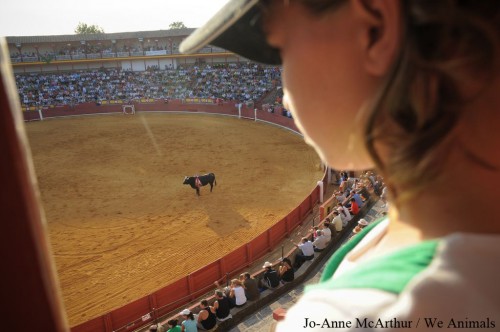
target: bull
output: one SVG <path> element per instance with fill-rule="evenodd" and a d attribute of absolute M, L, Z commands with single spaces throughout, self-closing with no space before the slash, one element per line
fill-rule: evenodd
<path fill-rule="evenodd" d="M 216 185 L 216 181 L 214 173 L 209 173 L 204 175 L 198 176 L 185 177 L 183 183 L 184 184 L 190 185 L 192 188 L 196 190 L 197 195 L 200 196 L 200 192 L 199 188 L 208 184 L 210 184 L 210 192 L 212 192 L 213 186 Z"/>

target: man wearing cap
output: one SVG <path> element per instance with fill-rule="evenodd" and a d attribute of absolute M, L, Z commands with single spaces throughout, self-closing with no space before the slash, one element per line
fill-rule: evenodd
<path fill-rule="evenodd" d="M 279 285 L 279 276 L 277 272 L 272 266 L 271 262 L 266 261 L 262 267 L 266 270 L 265 271 L 262 278 L 260 283 L 263 288 L 273 289 L 278 287 Z"/>
<path fill-rule="evenodd" d="M 188 309 L 183 309 L 180 313 L 184 320 L 182 321 L 181 326 L 182 332 L 196 332 L 198 331 L 197 322 L 193 313 Z"/>

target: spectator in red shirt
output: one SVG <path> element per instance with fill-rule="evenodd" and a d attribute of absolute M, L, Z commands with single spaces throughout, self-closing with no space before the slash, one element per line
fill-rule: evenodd
<path fill-rule="evenodd" d="M 352 198 L 350 199 L 351 203 L 351 206 L 349 210 L 352 213 L 350 214 L 357 215 L 359 212 L 359 207 L 354 198 Z"/>

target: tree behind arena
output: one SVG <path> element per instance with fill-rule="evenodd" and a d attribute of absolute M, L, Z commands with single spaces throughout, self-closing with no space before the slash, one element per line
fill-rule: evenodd
<path fill-rule="evenodd" d="M 184 23 L 180 21 L 175 21 L 177 22 L 173 22 L 169 25 L 169 29 L 183 29 L 187 28 L 184 24 Z"/>
<path fill-rule="evenodd" d="M 79 23 L 75 29 L 75 31 L 74 29 L 75 34 L 97 34 L 104 33 L 104 29 L 101 27 L 97 25 L 88 25 L 85 23 L 79 22 Z"/>

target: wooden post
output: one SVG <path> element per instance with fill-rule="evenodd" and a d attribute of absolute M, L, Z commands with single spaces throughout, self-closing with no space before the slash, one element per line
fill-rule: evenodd
<path fill-rule="evenodd" d="M 114 331 L 111 317 L 111 313 L 108 313 L 103 316 L 104 322 L 105 332 L 110 332 Z"/>
<path fill-rule="evenodd" d="M 2 273 L 2 295 L 0 299 L 2 310 L 2 331 L 28 331 L 34 328 L 41 331 L 69 331 L 61 298 L 55 267 L 48 242 L 47 227 L 40 205 L 37 183 L 28 142 L 24 127 L 23 119 L 5 38 L 0 38 L 0 152 L 2 159 L 0 166 L 0 181 L 2 185 L 0 197 L 0 248 L 2 265 L 5 273 Z"/>
<path fill-rule="evenodd" d="M 250 266 L 253 260 L 252 254 L 251 247 L 250 243 L 247 243 L 246 247 L 247 257 L 248 259 L 247 266 Z"/>
<path fill-rule="evenodd" d="M 193 300 L 195 298 L 193 293 L 194 289 L 194 285 L 193 283 L 192 276 L 190 273 L 187 277 L 188 285 L 188 291 L 190 296 L 190 300 Z"/>

